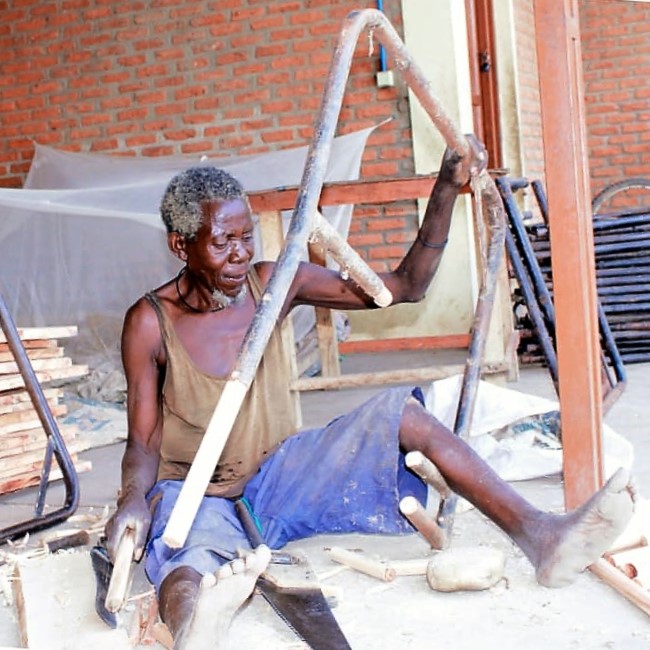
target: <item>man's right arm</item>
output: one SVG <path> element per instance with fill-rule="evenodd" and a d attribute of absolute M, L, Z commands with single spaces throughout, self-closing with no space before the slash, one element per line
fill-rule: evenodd
<path fill-rule="evenodd" d="M 122 336 L 122 357 L 127 383 L 127 408 L 128 436 L 121 467 L 122 472 L 120 493 L 117 502 L 117 510 L 106 526 L 108 553 L 114 558 L 120 540 L 127 528 L 135 532 L 135 558 L 140 559 L 145 545 L 151 518 L 146 496 L 155 483 L 158 470 L 162 428 L 160 382 L 160 367 L 162 351 L 162 342 L 158 320 L 152 307 L 142 298 L 126 314 Z"/>

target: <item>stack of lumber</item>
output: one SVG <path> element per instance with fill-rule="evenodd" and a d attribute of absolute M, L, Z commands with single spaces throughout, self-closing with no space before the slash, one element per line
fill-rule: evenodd
<path fill-rule="evenodd" d="M 0 330 L 0 495 L 34 485 L 39 483 L 48 440 L 6 339 Z M 19 334 L 53 416 L 57 420 L 66 414 L 66 406 L 62 402 L 63 390 L 47 385 L 87 375 L 88 367 L 84 365 L 74 365 L 69 357 L 64 356 L 64 348 L 58 345 L 58 339 L 75 336 L 78 330 L 74 325 L 65 327 L 17 328 Z M 67 426 L 58 426 L 78 473 L 90 469 L 90 463 L 78 461 L 77 454 L 83 450 L 75 446 L 76 428 Z M 53 480 L 61 477 L 61 472 L 54 457 L 49 478 Z"/>

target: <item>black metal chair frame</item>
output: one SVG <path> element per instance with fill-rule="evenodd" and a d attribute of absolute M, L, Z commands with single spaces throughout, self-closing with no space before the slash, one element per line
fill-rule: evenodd
<path fill-rule="evenodd" d="M 543 219 L 548 226 L 548 206 L 543 186 L 539 180 L 531 182 L 525 178 L 498 177 L 495 182 L 503 200 L 508 223 L 506 231 L 506 249 L 509 259 L 550 373 L 557 392 L 558 386 L 558 373 L 555 331 L 555 316 L 553 300 L 530 241 L 523 218 L 515 199 L 514 192 L 531 186 Z M 597 305 L 601 350 L 601 358 L 604 389 L 603 398 L 603 406 L 606 412 L 623 392 L 626 384 L 626 373 L 623 362 L 600 301 Z"/>

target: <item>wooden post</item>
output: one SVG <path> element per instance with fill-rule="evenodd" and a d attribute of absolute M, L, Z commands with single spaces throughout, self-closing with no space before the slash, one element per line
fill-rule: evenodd
<path fill-rule="evenodd" d="M 571 509 L 589 497 L 602 483 L 602 410 L 596 292 L 588 159 L 586 149 L 585 122 L 578 4 L 577 0 L 535 0 L 534 4 L 545 160 L 555 301 L 560 403 L 563 436 L 565 505 Z"/>

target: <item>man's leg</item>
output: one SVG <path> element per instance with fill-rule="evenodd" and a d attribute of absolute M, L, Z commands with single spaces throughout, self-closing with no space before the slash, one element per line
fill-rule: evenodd
<path fill-rule="evenodd" d="M 180 567 L 175 569 L 163 580 L 159 592 L 159 606 L 161 617 L 168 627 L 174 639 L 174 650 L 213 650 L 224 647 L 233 616 L 252 593 L 259 575 L 266 569 L 271 557 L 270 550 L 265 546 L 260 546 L 244 558 L 234 560 L 222 566 L 214 573 L 210 573 L 203 576 L 190 567 Z"/>
<path fill-rule="evenodd" d="M 626 525 L 633 513 L 633 492 L 628 471 L 618 471 L 599 492 L 580 508 L 565 515 L 554 515 L 542 512 L 529 503 L 504 481 L 465 443 L 440 423 L 416 399 L 410 398 L 405 407 L 400 425 L 400 443 L 406 451 L 419 451 L 435 464 L 451 488 L 474 505 L 500 527 L 519 546 L 535 568 L 538 581 L 546 586 L 560 586 L 571 583 L 578 574 L 607 550 Z"/>

